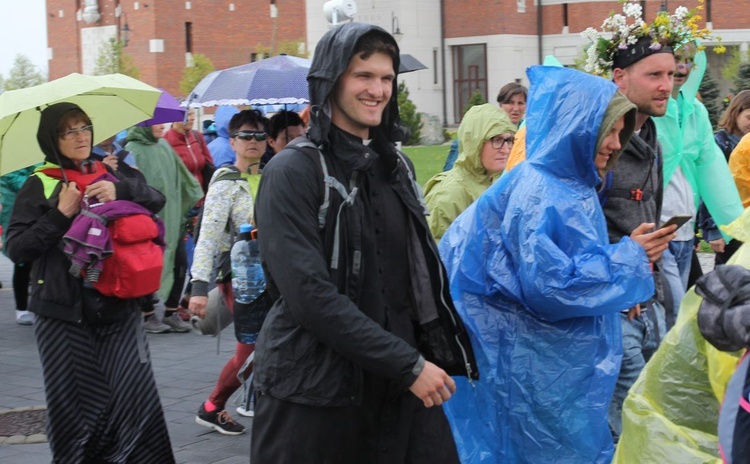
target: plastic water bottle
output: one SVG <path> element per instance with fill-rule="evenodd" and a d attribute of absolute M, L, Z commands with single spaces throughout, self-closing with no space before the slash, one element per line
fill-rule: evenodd
<path fill-rule="evenodd" d="M 247 304 L 251 303 L 258 298 L 265 288 L 265 279 L 262 267 L 259 253 L 257 240 L 253 240 L 251 234 L 254 227 L 250 224 L 243 224 L 240 228 L 240 233 L 237 240 L 231 250 L 232 278 L 232 284 L 235 301 L 242 304 Z"/>
<path fill-rule="evenodd" d="M 253 227 L 249 224 L 243 224 L 240 229 L 240 233 L 236 242 L 233 246 L 231 252 L 231 259 L 233 276 L 232 281 L 234 296 L 234 305 L 233 316 L 235 328 L 235 334 L 238 342 L 250 344 L 256 341 L 267 312 L 267 306 L 263 298 L 259 298 L 265 289 L 265 279 L 260 258 L 257 240 L 253 240 L 252 235 Z"/>

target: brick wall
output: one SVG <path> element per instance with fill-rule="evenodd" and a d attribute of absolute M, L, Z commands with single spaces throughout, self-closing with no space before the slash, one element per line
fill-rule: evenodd
<path fill-rule="evenodd" d="M 211 58 L 216 70 L 247 63 L 259 44 L 268 47 L 273 40 L 276 45 L 285 41 L 305 41 L 305 3 L 297 0 L 276 0 L 279 15 L 275 21 L 270 18 L 270 0 L 192 0 L 187 10 L 185 0 L 140 0 L 136 11 L 133 0 L 121 1 L 122 12 L 120 28 L 126 19 L 131 32 L 128 46 L 123 50 L 132 57 L 140 72 L 140 79 L 149 84 L 164 88 L 174 95 L 180 95 L 179 87 L 186 61 L 186 45 L 185 22 L 192 22 L 193 53 L 201 53 Z M 114 10 L 117 0 L 98 0 L 102 19 L 96 25 L 88 25 L 81 21 L 76 21 L 77 0 L 47 0 L 48 13 L 54 13 L 55 17 L 48 16 L 48 42 L 53 49 L 53 59 L 49 61 L 50 79 L 59 78 L 71 72 L 81 72 L 80 45 L 80 28 L 115 24 Z M 164 53 L 149 52 L 150 39 L 163 39 Z M 58 9 L 64 9 L 64 18 L 57 18 Z M 234 4 L 234 11 L 230 11 L 230 4 Z"/>
<path fill-rule="evenodd" d="M 500 34 L 513 34 L 536 35 L 537 27 L 537 8 L 534 4 L 534 0 L 525 0 L 526 12 L 519 14 L 516 0 L 446 0 L 445 10 L 446 26 L 446 38 Z M 570 33 L 577 33 L 589 27 L 598 28 L 611 11 L 622 12 L 622 7 L 618 2 L 606 1 L 568 3 L 568 25 Z M 739 7 L 735 2 L 712 0 L 712 20 L 715 29 L 739 29 L 750 28 L 750 8 Z M 561 34 L 563 29 L 563 4 L 543 5 L 543 34 Z M 649 0 L 645 2 L 645 16 L 647 21 L 652 21 L 660 6 L 661 1 Z M 672 1 L 668 5 L 671 13 L 679 4 L 691 8 L 698 6 L 698 0 Z M 700 13 L 703 18 L 700 25 L 705 26 L 706 10 Z"/>
<path fill-rule="evenodd" d="M 75 72 L 81 72 L 80 43 L 80 35 L 76 18 L 75 1 L 71 0 L 47 0 L 47 13 L 48 47 L 52 48 L 52 59 L 48 62 L 50 80 Z M 58 16 L 62 10 L 63 17 Z"/>

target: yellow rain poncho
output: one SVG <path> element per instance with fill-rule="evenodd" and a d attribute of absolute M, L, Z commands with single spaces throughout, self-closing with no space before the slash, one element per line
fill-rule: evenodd
<path fill-rule="evenodd" d="M 738 145 L 733 151 L 729 161 L 729 168 L 734 179 L 744 207 L 747 208 L 750 204 L 750 134 L 743 137 Z"/>
<path fill-rule="evenodd" d="M 522 126 L 516 134 L 514 145 L 512 149 L 504 172 L 507 173 L 517 165 L 526 159 L 525 145 L 526 131 L 526 126 Z"/>
<path fill-rule="evenodd" d="M 645 463 L 722 463 L 718 447 L 717 428 L 720 407 L 728 381 L 736 369 L 741 353 L 720 352 L 702 337 L 697 324 L 697 315 L 702 299 L 692 287 L 683 299 L 676 324 L 668 334 L 631 389 L 623 407 L 623 429 L 613 462 L 622 464 Z M 750 213 L 746 212 L 723 231 L 744 242 L 750 241 Z M 745 243 L 728 262 L 750 268 L 750 247 Z"/>

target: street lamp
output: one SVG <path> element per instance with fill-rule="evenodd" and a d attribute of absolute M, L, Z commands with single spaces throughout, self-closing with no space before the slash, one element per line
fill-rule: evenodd
<path fill-rule="evenodd" d="M 392 12 L 392 29 L 391 33 L 396 41 L 396 42 L 400 42 L 403 36 L 403 34 L 400 30 L 398 17 Z"/>
<path fill-rule="evenodd" d="M 127 47 L 129 40 L 129 35 L 131 31 L 127 22 L 127 17 L 126 13 L 122 10 L 121 6 L 119 2 L 115 8 L 115 15 L 117 19 L 117 32 L 118 40 L 123 43 L 123 47 Z M 124 25 L 120 28 L 121 18 L 123 18 L 122 21 L 124 21 Z"/>
<path fill-rule="evenodd" d="M 131 31 L 128 24 L 127 19 L 127 15 L 123 11 L 122 15 L 124 16 L 124 24 L 120 30 L 120 39 L 123 45 L 123 47 L 127 47 L 129 40 L 129 35 Z"/>

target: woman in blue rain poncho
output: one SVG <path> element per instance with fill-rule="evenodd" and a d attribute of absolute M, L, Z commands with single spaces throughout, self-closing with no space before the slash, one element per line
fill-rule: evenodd
<path fill-rule="evenodd" d="M 461 380 L 454 397 L 444 405 L 463 463 L 609 463 L 613 450 L 606 414 L 620 366 L 622 351 L 619 312 L 651 297 L 655 292 L 649 262 L 667 246 L 664 232 L 642 233 L 654 224 L 641 225 L 631 237 L 610 246 L 597 192 L 602 173 L 610 168 L 633 132 L 636 108 L 607 80 L 566 68 L 536 66 L 527 71 L 531 83 L 526 138 L 528 161 L 501 178 L 452 224 L 439 246 L 450 275 L 452 296 L 471 338 L 482 378 L 471 385 Z"/>

